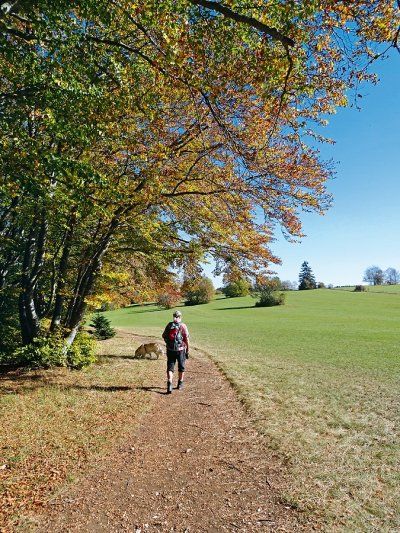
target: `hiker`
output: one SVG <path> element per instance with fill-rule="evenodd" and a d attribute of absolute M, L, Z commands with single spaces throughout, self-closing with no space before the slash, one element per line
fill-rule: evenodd
<path fill-rule="evenodd" d="M 189 333 L 186 325 L 182 321 L 182 315 L 180 311 L 174 311 L 173 316 L 173 321 L 168 323 L 163 333 L 162 337 L 166 343 L 167 353 L 167 394 L 172 393 L 173 383 L 173 376 L 175 364 L 178 361 L 178 380 L 177 389 L 181 390 L 183 387 L 184 374 L 186 361 L 189 357 Z"/>

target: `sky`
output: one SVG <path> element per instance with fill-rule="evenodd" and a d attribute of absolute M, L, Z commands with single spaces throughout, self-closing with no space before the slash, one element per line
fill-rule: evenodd
<path fill-rule="evenodd" d="M 336 175 L 328 184 L 328 191 L 333 194 L 333 205 L 324 216 L 307 213 L 301 215 L 305 237 L 297 244 L 287 242 L 278 228 L 276 232 L 276 241 L 271 244 L 271 249 L 282 261 L 282 265 L 273 268 L 282 280 L 297 281 L 301 264 L 304 260 L 308 261 L 318 281 L 337 286 L 362 283 L 363 273 L 368 266 L 377 265 L 384 269 L 391 267 L 400 269 L 400 54 L 393 52 L 388 60 L 377 62 L 372 70 L 378 74 L 380 81 L 377 85 L 367 84 L 361 89 L 362 99 L 358 99 L 361 111 L 354 107 L 340 108 L 337 113 L 329 118 L 329 124 L 324 130 L 324 135 L 337 141 L 334 145 L 319 145 L 323 159 L 335 161 Z M 217 287 L 222 284 L 222 279 L 212 276 L 212 264 L 204 268 Z"/>

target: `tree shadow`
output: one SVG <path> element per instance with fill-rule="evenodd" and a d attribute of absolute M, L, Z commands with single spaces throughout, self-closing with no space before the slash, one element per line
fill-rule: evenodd
<path fill-rule="evenodd" d="M 16 374 L 6 374 L 0 375 L 0 395 L 21 394 L 41 389 L 51 389 L 55 388 L 63 390 L 82 390 L 104 392 L 115 392 L 139 390 L 150 392 L 157 394 L 166 394 L 163 387 L 147 386 L 115 385 L 106 385 L 94 384 L 86 385 L 65 383 L 55 380 L 50 379 L 43 373 L 33 375 L 29 374 L 18 373 Z"/>
<path fill-rule="evenodd" d="M 167 311 L 171 311 L 172 314 L 172 309 L 169 310 L 161 308 L 145 309 L 141 309 L 139 308 L 152 307 L 156 305 L 157 304 L 151 303 L 149 304 L 144 304 L 142 305 L 138 304 L 132 305 L 126 308 L 126 309 L 131 310 L 131 312 L 136 314 L 141 313 L 163 312 Z M 174 306 L 174 309 L 182 308 L 186 308 L 188 307 L 183 304 L 178 305 Z"/>
<path fill-rule="evenodd" d="M 138 361 L 155 361 L 159 359 L 154 358 L 150 358 L 146 357 L 146 358 L 141 357 L 137 357 L 134 355 L 129 355 L 109 354 L 99 354 L 99 360 L 103 359 L 126 359 Z"/>
<path fill-rule="evenodd" d="M 234 307 L 230 307 L 218 308 L 214 310 L 216 311 L 235 310 L 248 309 L 253 309 L 257 307 L 254 304 L 253 306 L 248 306 Z"/>

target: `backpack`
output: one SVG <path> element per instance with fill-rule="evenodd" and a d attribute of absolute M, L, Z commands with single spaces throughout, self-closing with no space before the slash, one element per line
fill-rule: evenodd
<path fill-rule="evenodd" d="M 170 322 L 167 327 L 166 341 L 167 347 L 170 350 L 176 351 L 180 351 L 184 344 L 183 342 L 183 338 L 181 330 L 181 324 L 176 323 L 174 322 Z"/>

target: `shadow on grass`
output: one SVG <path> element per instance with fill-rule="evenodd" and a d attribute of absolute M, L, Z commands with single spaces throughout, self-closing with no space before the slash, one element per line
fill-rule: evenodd
<path fill-rule="evenodd" d="M 181 308 L 186 308 L 188 307 L 183 304 L 177 305 L 170 309 L 158 308 L 146 309 L 146 307 L 151 307 L 155 306 L 154 302 L 149 304 L 144 304 L 142 305 L 138 304 L 132 305 L 126 308 L 127 310 L 131 310 L 130 312 L 137 314 L 138 313 L 145 313 L 160 312 L 169 311 L 172 313 L 173 309 L 176 309 Z"/>
<path fill-rule="evenodd" d="M 102 359 L 126 359 L 138 361 L 155 361 L 158 359 L 156 358 L 147 358 L 149 357 L 144 358 L 140 357 L 136 357 L 135 355 L 130 355 L 110 354 L 102 354 L 98 356 L 99 358 L 100 363 Z"/>
<path fill-rule="evenodd" d="M 216 311 L 235 310 L 248 309 L 253 309 L 257 307 L 254 305 L 251 306 L 247 306 L 235 307 L 230 307 L 218 308 L 214 310 Z"/>
<path fill-rule="evenodd" d="M 141 390 L 158 394 L 166 394 L 163 388 L 151 386 L 107 385 L 99 385 L 93 384 L 89 385 L 71 384 L 48 380 L 42 375 L 26 375 L 21 374 L 17 375 L 6 375 L 0 376 L 0 395 L 18 394 L 22 394 L 42 389 L 50 389 L 55 388 L 63 390 L 80 390 L 104 392 L 115 392 Z"/>

